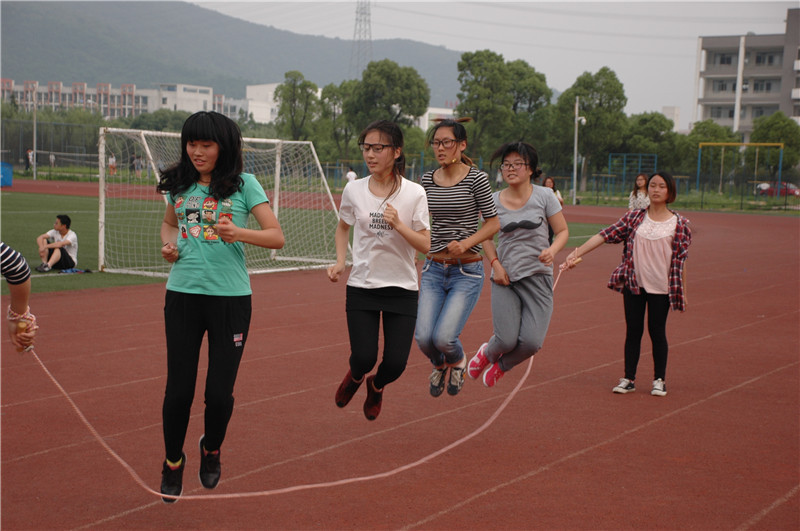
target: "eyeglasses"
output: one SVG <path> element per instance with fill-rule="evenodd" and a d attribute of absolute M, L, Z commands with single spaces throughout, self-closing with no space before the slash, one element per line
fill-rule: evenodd
<path fill-rule="evenodd" d="M 513 163 L 504 163 L 500 164 L 500 168 L 503 170 L 509 170 L 513 168 L 513 169 L 518 170 L 525 166 L 528 166 L 528 164 L 524 162 L 515 162 Z"/>
<path fill-rule="evenodd" d="M 446 139 L 442 140 L 434 140 L 429 143 L 434 149 L 438 149 L 440 146 L 446 149 L 452 148 L 457 141 L 456 139 Z"/>
<path fill-rule="evenodd" d="M 382 152 L 384 148 L 390 148 L 395 146 L 388 144 L 376 144 L 360 143 L 359 146 L 362 152 L 366 153 L 371 150 L 377 154 Z"/>

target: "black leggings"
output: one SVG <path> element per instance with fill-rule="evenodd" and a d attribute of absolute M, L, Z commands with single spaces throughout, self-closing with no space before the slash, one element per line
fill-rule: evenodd
<path fill-rule="evenodd" d="M 251 296 L 213 296 L 181 293 L 167 290 L 165 298 L 165 323 L 167 342 L 167 382 L 162 410 L 163 432 L 167 460 L 175 462 L 181 458 L 195 391 L 200 350 L 204 334 L 208 332 L 208 367 L 205 386 L 204 445 L 207 450 L 213 451 L 219 449 L 223 442 L 234 405 L 233 390 L 249 329 L 251 314 Z"/>
<path fill-rule="evenodd" d="M 623 292 L 624 309 L 627 328 L 624 351 L 625 371 L 625 378 L 635 380 L 640 354 L 644 325 L 645 311 L 647 307 L 647 319 L 648 331 L 652 344 L 652 349 L 654 368 L 654 379 L 665 379 L 668 354 L 668 344 L 666 336 L 666 323 L 670 306 L 668 294 L 650 294 L 640 287 L 640 295 L 634 295 L 626 288 Z"/>
<path fill-rule="evenodd" d="M 374 385 L 380 388 L 398 379 L 404 371 L 408 360 L 414 336 L 418 298 L 418 292 L 395 288 L 364 289 L 347 286 L 347 294 L 346 311 L 351 350 L 349 361 L 352 377 L 357 380 L 370 373 L 377 363 L 381 318 L 383 322 L 383 357 L 375 376 Z"/>

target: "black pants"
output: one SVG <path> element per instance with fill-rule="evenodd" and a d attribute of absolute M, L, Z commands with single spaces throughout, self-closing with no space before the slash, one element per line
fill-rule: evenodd
<path fill-rule="evenodd" d="M 363 289 L 347 286 L 347 319 L 351 350 L 349 361 L 352 377 L 357 380 L 370 373 L 377 363 L 379 344 L 379 335 L 381 318 L 383 322 L 384 338 L 383 357 L 376 373 L 374 383 L 376 387 L 381 388 L 398 379 L 405 370 L 413 341 L 418 300 L 418 292 L 395 288 Z"/>
<path fill-rule="evenodd" d="M 623 292 L 624 309 L 627 328 L 624 351 L 625 371 L 625 378 L 635 380 L 640 354 L 644 325 L 645 310 L 647 310 L 647 321 L 648 331 L 652 344 L 652 348 L 654 368 L 654 379 L 665 379 L 668 354 L 668 344 L 666 336 L 666 323 L 670 306 L 668 295 L 664 294 L 650 294 L 640 287 L 640 295 L 634 295 L 626 288 Z"/>
<path fill-rule="evenodd" d="M 162 411 L 164 441 L 167 459 L 174 462 L 181 458 L 190 416 L 197 378 L 200 350 L 204 334 L 208 333 L 208 367 L 205 386 L 204 444 L 206 449 L 212 451 L 219 449 L 223 442 L 234 405 L 233 390 L 249 329 L 251 314 L 251 296 L 213 296 L 181 293 L 167 290 L 164 309 L 167 344 L 167 381 Z"/>

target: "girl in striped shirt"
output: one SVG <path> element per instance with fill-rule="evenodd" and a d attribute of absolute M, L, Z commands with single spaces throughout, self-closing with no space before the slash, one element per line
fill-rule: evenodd
<path fill-rule="evenodd" d="M 431 218 L 431 248 L 423 265 L 415 337 L 420 349 L 432 362 L 429 391 L 436 398 L 443 393 L 446 384 L 449 395 L 457 395 L 463 386 L 466 358 L 459 336 L 478 300 L 483 285 L 484 273 L 481 253 L 481 242 L 491 238 L 500 228 L 487 174 L 475 168 L 470 158 L 464 153 L 467 147 L 467 133 L 461 121 L 449 119 L 438 122 L 428 134 L 428 140 L 440 165 L 438 169 L 424 173 L 421 183 L 426 192 Z M 449 368 L 449 379 L 444 380 Z"/>

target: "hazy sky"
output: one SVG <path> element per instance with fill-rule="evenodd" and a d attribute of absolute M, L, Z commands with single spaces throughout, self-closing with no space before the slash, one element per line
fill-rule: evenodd
<path fill-rule="evenodd" d="M 685 130 L 692 118 L 698 36 L 785 33 L 786 9 L 798 7 L 798 2 L 702 2 L 690 1 L 654 2 L 650 1 L 626 2 L 484 2 L 438 0 L 422 2 L 372 1 L 370 7 L 372 40 L 402 38 L 443 46 L 454 51 L 494 50 L 508 60 L 522 59 L 546 76 L 548 85 L 560 91 L 567 89 L 584 71 L 595 73 L 604 66 L 611 68 L 623 83 L 628 101 L 627 114 L 661 110 L 666 106 L 680 107 L 679 127 Z M 259 0 L 247 2 L 192 2 L 198 5 L 249 21 L 303 34 L 354 39 L 356 3 L 351 1 L 305 2 L 275 2 Z"/>

